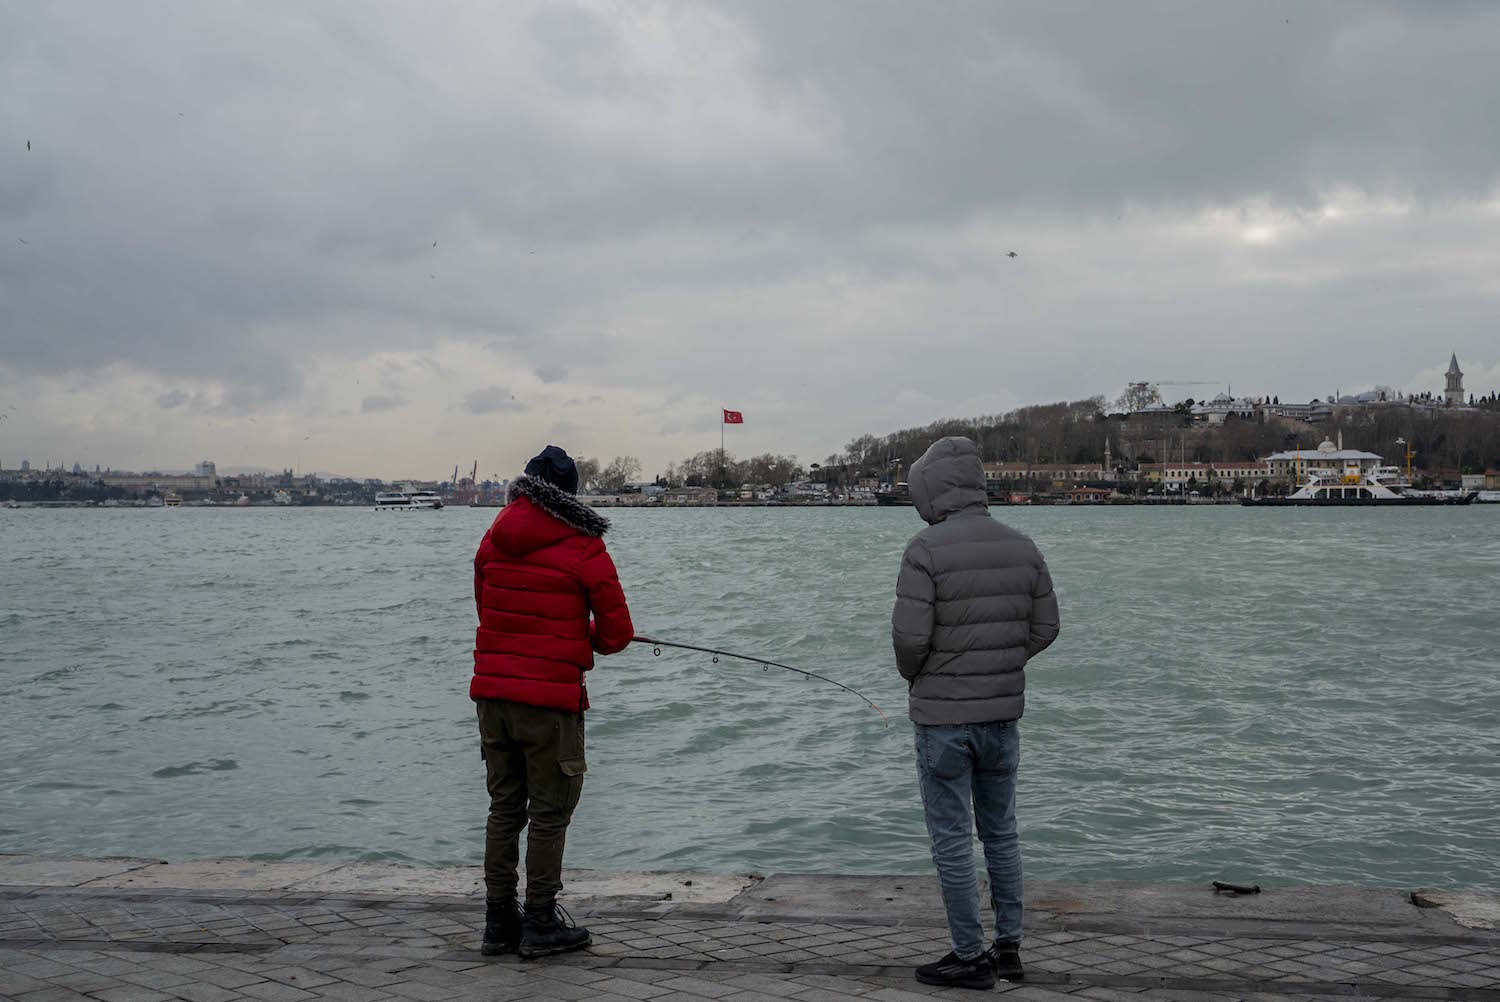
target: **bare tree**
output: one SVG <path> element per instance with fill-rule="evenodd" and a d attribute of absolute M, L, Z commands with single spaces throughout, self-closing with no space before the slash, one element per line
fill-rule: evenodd
<path fill-rule="evenodd" d="M 635 456 L 617 456 L 599 473 L 598 477 L 601 488 L 608 493 L 618 493 L 625 485 L 638 477 L 642 467 L 641 461 Z"/>
<path fill-rule="evenodd" d="M 577 457 L 575 463 L 578 473 L 580 490 L 587 490 L 596 484 L 599 478 L 600 470 L 600 464 L 597 459 L 585 457 Z"/>

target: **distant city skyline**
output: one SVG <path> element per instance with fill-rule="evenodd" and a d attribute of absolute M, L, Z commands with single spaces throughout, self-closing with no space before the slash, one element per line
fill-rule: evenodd
<path fill-rule="evenodd" d="M 324 469 L 304 469 L 294 464 L 273 465 L 220 463 L 207 457 L 191 463 L 150 464 L 136 467 L 101 461 L 93 463 L 102 469 L 170 474 L 187 473 L 222 476 L 272 474 L 292 470 L 296 475 L 359 479 L 376 479 L 391 482 L 409 479 L 427 481 L 450 479 L 453 474 L 425 469 L 394 474 L 389 471 L 347 471 L 334 466 Z M 1329 393 L 1301 399 L 1282 397 L 1281 404 L 1302 404 L 1324 400 L 1351 400 L 1361 394 L 1387 389 L 1405 398 L 1429 397 L 1454 402 L 1454 386 L 1466 397 L 1482 397 L 1500 391 L 1500 365 L 1482 371 L 1494 377 L 1493 389 L 1476 390 L 1468 383 L 1469 371 L 1460 368 L 1454 383 L 1454 366 L 1461 362 L 1453 352 L 1448 364 L 1435 369 L 1441 373 L 1442 387 L 1407 390 L 1384 383 L 1348 390 L 1340 387 Z M 1221 393 L 1236 400 L 1281 397 L 1277 394 L 1260 392 L 1239 393 L 1228 382 L 1223 391 L 1207 389 L 1196 396 L 1190 392 L 1173 392 L 1162 395 L 1169 405 L 1191 399 L 1206 403 Z M 477 460 L 479 482 L 507 480 L 519 472 L 524 460 L 513 470 L 484 472 L 485 462 Z M 765 452 L 790 452 L 772 441 L 759 448 L 728 450 L 742 457 Z M 607 461 L 613 455 L 643 455 L 644 449 L 627 450 L 607 455 L 576 450 L 573 454 Z M 28 455 L 16 463 L 0 453 L 0 469 L 25 469 L 27 464 L 36 467 Z M 44 459 L 42 468 L 68 469 L 82 465 L 81 461 Z M 645 463 L 643 476 L 651 477 L 684 455 L 671 455 L 655 468 Z M 967 418 L 981 415 L 937 414 L 913 422 L 910 428 L 946 418 Z M 797 457 L 805 463 L 819 463 L 829 452 L 816 452 Z M 1111 410 L 1117 402 L 1114 393 L 1080 395 L 1076 400 L 1103 394 Z M 468 476 L 468 471 L 462 462 L 455 463 L 460 477 Z M 881 436 L 901 429 L 890 427 L 873 433 Z M 830 443 L 824 448 L 836 451 L 842 450 L 842 443 Z M 1037 400 L 1016 405 L 1021 407 L 1053 402 Z M 700 452 L 715 448 L 711 444 L 691 451 Z"/>
<path fill-rule="evenodd" d="M 0 458 L 180 468 L 210 454 L 220 465 L 437 475 L 479 460 L 481 475 L 513 471 L 549 441 L 588 456 L 638 455 L 648 470 L 717 444 L 721 407 L 745 412 L 727 447 L 741 454 L 777 450 L 814 462 L 858 434 L 1117 390 L 1130 379 L 1207 380 L 1237 392 L 1305 399 L 1377 386 L 1442 393 L 1449 353 L 1457 352 L 1469 392 L 1500 390 L 1500 225 L 1499 6 L 1352 2 L 1213 5 L 758 3 L 598 6 L 532 1 L 445 10 L 357 3 L 210 5 L 145 3 L 8 6 L 0 53 Z"/>

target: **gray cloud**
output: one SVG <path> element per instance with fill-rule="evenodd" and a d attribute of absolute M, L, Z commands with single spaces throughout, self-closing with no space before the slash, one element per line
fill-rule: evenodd
<path fill-rule="evenodd" d="M 470 391 L 464 398 L 464 408 L 472 414 L 486 414 L 503 411 L 521 411 L 525 409 L 524 405 L 515 399 L 514 394 L 507 388 L 499 386 L 491 386 Z"/>
<path fill-rule="evenodd" d="M 395 394 L 386 395 L 370 395 L 363 398 L 360 409 L 365 414 L 379 413 L 396 409 L 405 406 L 407 402 L 406 398 Z"/>
<path fill-rule="evenodd" d="M 451 10 L 440 29 L 420 8 L 341 2 L 242 8 L 167 1 L 93 7 L 88 18 L 47 3 L 8 8 L 0 48 L 0 135 L 31 137 L 0 152 L 0 378 L 101 379 L 87 397 L 108 413 L 135 391 L 162 407 L 304 417 L 404 396 L 482 414 L 521 409 L 503 389 L 527 373 L 607 405 L 570 419 L 601 440 L 593 452 L 647 453 L 653 427 L 717 438 L 717 401 L 747 409 L 746 446 L 824 455 L 856 433 L 1047 398 L 1113 391 L 1128 378 L 1212 378 L 1289 397 L 1409 379 L 1457 351 L 1486 373 L 1496 365 L 1500 119 L 1490 108 L 1500 87 L 1500 7 L 1371 2 L 1002 6 L 971 0 L 918 8 L 895 0 L 830 0 L 821 4 L 653 2 L 628 11 L 540 2 Z M 327 403 L 328 374 L 379 353 L 401 353 L 362 386 L 379 394 Z M 490 346 L 484 372 L 437 364 L 452 345 Z M 35 452 L 68 444 L 68 421 L 43 427 Z M 259 429 L 244 447 L 280 458 L 282 443 Z"/>

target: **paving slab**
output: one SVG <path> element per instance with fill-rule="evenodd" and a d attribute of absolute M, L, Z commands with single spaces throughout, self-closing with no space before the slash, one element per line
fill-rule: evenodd
<path fill-rule="evenodd" d="M 594 933 L 589 951 L 535 963 L 478 955 L 483 908 L 474 867 L 432 870 L 383 864 L 310 864 L 226 860 L 142 867 L 161 887 L 124 882 L 131 872 L 75 883 L 62 880 L 63 869 L 31 861 L 32 870 L 53 883 L 0 887 L 0 996 L 43 1002 L 86 992 L 97 1002 L 145 1002 L 169 996 L 194 1002 L 233 1002 L 241 998 L 372 1000 L 517 999 L 802 1000 L 984 998 L 992 993 L 935 992 L 914 982 L 911 968 L 950 949 L 933 877 L 774 875 L 767 878 L 571 871 L 570 908 Z M 1022 950 L 1029 981 L 993 992 L 1053 1002 L 1071 996 L 1117 1002 L 1209 999 L 1299 1002 L 1316 998 L 1410 998 L 1500 1002 L 1500 932 L 1483 926 L 1494 896 L 1352 888 L 1272 888 L 1250 898 L 1225 898 L 1197 885 L 1037 882 L 1027 889 L 1032 909 Z"/>
<path fill-rule="evenodd" d="M 482 867 L 449 867 L 433 868 L 374 862 L 355 862 L 333 867 L 288 885 L 289 889 L 302 892 L 336 895 L 441 896 L 469 897 L 484 894 Z"/>
<path fill-rule="evenodd" d="M 1417 907 L 1438 909 L 1448 914 L 1461 925 L 1468 928 L 1487 930 L 1500 929 L 1500 895 L 1473 891 L 1433 890 L 1419 890 L 1412 893 L 1411 900 Z"/>
<path fill-rule="evenodd" d="M 1404 928 L 1447 925 L 1438 918 L 1425 919 L 1414 909 L 1408 892 L 1392 889 L 1328 886 L 1264 887 L 1259 894 L 1239 895 L 1216 893 L 1210 882 L 1195 884 L 1113 881 L 1081 882 L 1028 880 L 1025 891 L 1026 911 L 1033 921 L 1071 926 L 1088 926 L 1087 919 L 1125 919 L 1141 924 L 1163 919 L 1177 922 L 1342 924 L 1351 926 Z M 750 888 L 732 902 L 739 913 L 746 915 L 818 916 L 829 915 L 899 919 L 944 920 L 936 876 L 776 874 Z M 981 900 L 988 893 L 981 880 Z"/>
<path fill-rule="evenodd" d="M 247 859 L 210 859 L 170 863 L 107 874 L 89 882 L 89 888 L 129 888 L 135 890 L 262 891 L 283 890 L 340 867 L 342 862 L 259 861 Z"/>
<path fill-rule="evenodd" d="M 632 901 L 711 904 L 728 902 L 758 881 L 756 877 L 672 872 L 615 872 L 584 869 L 564 870 L 564 898 L 569 901 L 601 899 L 628 899 Z M 483 873 L 480 867 L 425 868 L 400 864 L 372 863 L 350 863 L 290 885 L 288 890 L 335 894 L 431 895 L 469 897 L 484 894 Z M 524 877 L 520 888 L 524 894 Z"/>
<path fill-rule="evenodd" d="M 54 886 L 77 886 L 91 881 L 115 876 L 162 864 L 164 860 L 130 857 L 49 857 L 25 854 L 0 854 L 0 885 L 49 887 Z"/>

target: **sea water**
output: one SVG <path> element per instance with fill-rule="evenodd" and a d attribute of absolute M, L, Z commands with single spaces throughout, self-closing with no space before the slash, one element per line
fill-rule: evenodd
<path fill-rule="evenodd" d="M 1411 510 L 1247 510 L 1235 508 L 996 508 L 994 514 L 1037 539 L 1051 565 L 1062 605 L 1062 638 L 1029 666 L 1018 807 L 1027 871 L 1033 877 L 1500 886 L 1500 508 Z M 479 860 L 486 800 L 473 708 L 467 697 L 473 636 L 472 553 L 496 510 L 0 510 L 0 850 L 57 853 L 376 859 L 438 864 Z M 830 675 L 870 696 L 892 721 L 833 686 L 741 662 L 639 647 L 602 661 L 589 678 L 588 780 L 569 838 L 569 865 L 726 871 L 920 871 L 930 867 L 914 772 L 911 729 L 888 635 L 899 554 L 920 523 L 912 509 L 618 510 L 608 538 L 640 633 L 765 656 Z"/>

